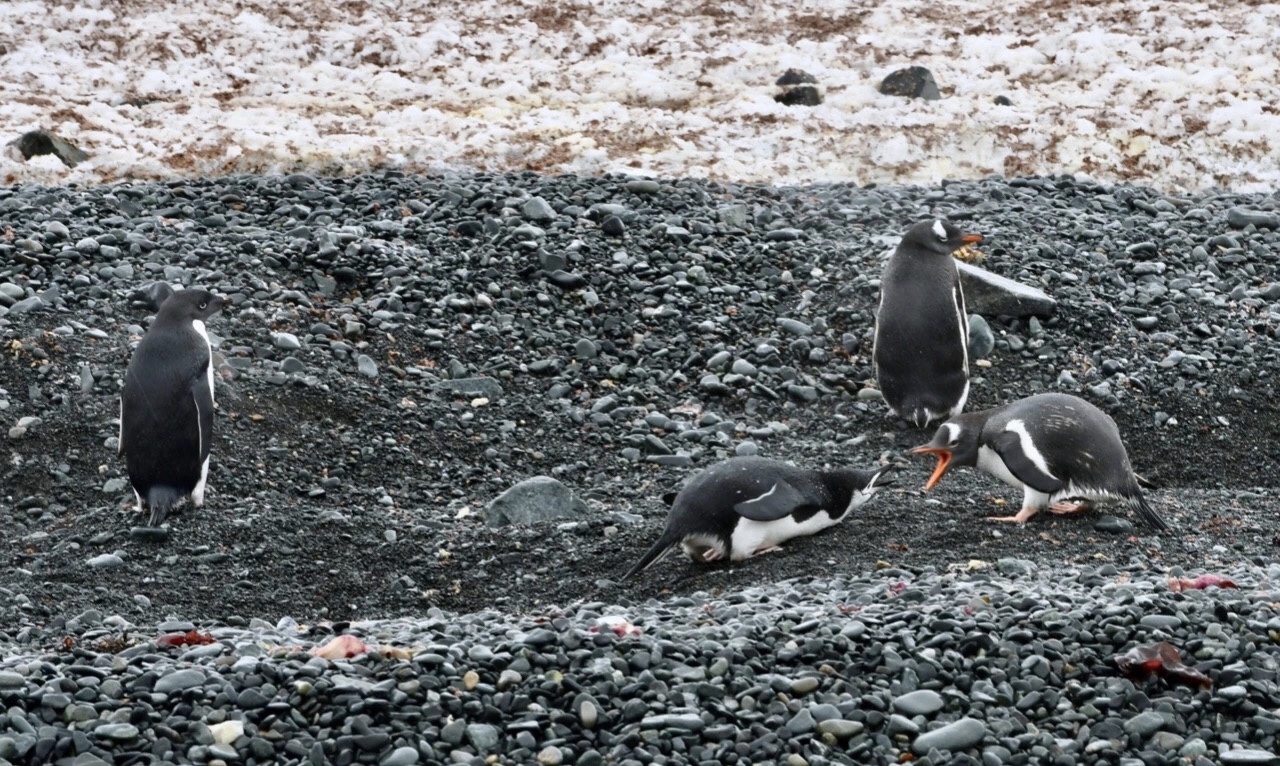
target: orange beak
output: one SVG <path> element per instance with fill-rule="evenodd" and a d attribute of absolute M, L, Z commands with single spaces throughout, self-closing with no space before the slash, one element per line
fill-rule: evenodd
<path fill-rule="evenodd" d="M 962 242 L 969 244 L 975 244 L 981 242 L 983 239 L 982 235 L 978 234 L 964 234 L 961 238 Z"/>
<path fill-rule="evenodd" d="M 925 491 L 931 490 L 942 478 L 948 469 L 952 458 L 952 452 L 944 448 L 927 446 L 927 445 L 912 449 L 911 454 L 931 454 L 937 456 L 937 464 L 933 472 L 927 482 L 924 488 Z"/>

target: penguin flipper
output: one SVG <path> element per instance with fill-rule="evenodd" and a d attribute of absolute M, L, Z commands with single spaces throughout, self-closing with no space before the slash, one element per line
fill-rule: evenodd
<path fill-rule="evenodd" d="M 196 409 L 198 433 L 199 456 L 201 463 L 207 458 L 211 449 L 214 417 L 214 401 L 207 376 L 199 375 L 192 384 L 192 393 Z"/>
<path fill-rule="evenodd" d="M 1050 474 L 1028 455 L 1022 444 L 1021 436 L 1013 431 L 1003 431 L 990 440 L 991 448 L 997 453 L 1008 469 L 1015 477 L 1034 490 L 1050 495 L 1063 489 L 1066 485 L 1061 480 Z"/>
<path fill-rule="evenodd" d="M 805 507 L 820 507 L 821 503 L 810 497 L 785 481 L 779 480 L 764 494 L 735 504 L 733 509 L 741 516 L 750 520 L 766 522 L 779 520 Z"/>

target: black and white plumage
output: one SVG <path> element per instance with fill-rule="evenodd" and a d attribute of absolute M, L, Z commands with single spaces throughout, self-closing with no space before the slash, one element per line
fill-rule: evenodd
<path fill-rule="evenodd" d="M 194 506 L 202 506 L 206 489 L 214 419 L 214 378 L 212 352 L 205 321 L 223 306 L 224 300 L 207 291 L 192 289 L 176 292 L 165 300 L 147 332 L 137 346 L 128 366 L 121 401 L 119 451 L 125 458 L 129 476 L 140 510 L 150 509 L 148 525 L 157 528 L 177 501 L 189 495 Z"/>
<path fill-rule="evenodd" d="M 946 220 L 920 222 L 908 230 L 884 268 L 876 320 L 873 356 L 879 388 L 891 411 L 922 429 L 932 421 L 955 416 L 962 411 L 969 392 L 968 321 L 959 275 L 952 252 L 982 239 L 978 234 L 966 234 Z"/>
<path fill-rule="evenodd" d="M 951 466 L 975 466 L 1015 487 L 1023 489 L 1024 497 L 1020 511 L 1015 516 L 989 517 L 993 521 L 1024 523 L 1047 505 L 1054 513 L 1067 514 L 1090 509 L 1097 501 L 1120 500 L 1135 508 L 1150 525 L 1162 531 L 1170 528 L 1147 502 L 1140 488 L 1114 420 L 1095 406 L 1075 396 L 1048 392 L 1026 398 L 996 408 L 959 415 L 941 424 L 928 444 L 915 448 L 912 453 L 936 455 L 938 463 L 924 489 L 933 488 Z"/>
<path fill-rule="evenodd" d="M 727 459 L 698 473 L 674 496 L 664 532 L 624 578 L 629 578 L 659 560 L 678 543 L 693 562 L 707 562 L 726 559 L 737 561 L 775 549 L 783 542 L 798 536 L 810 535 L 837 523 L 867 501 L 877 490 L 891 483 L 892 465 L 869 469 L 806 470 L 776 460 L 752 456 Z"/>

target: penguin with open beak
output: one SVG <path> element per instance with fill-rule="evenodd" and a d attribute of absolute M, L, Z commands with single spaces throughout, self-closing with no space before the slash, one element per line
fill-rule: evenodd
<path fill-rule="evenodd" d="M 1024 523 L 1046 506 L 1056 514 L 1076 513 L 1091 509 L 1097 502 L 1119 500 L 1136 509 L 1149 525 L 1164 532 L 1170 528 L 1144 498 L 1115 422 L 1097 407 L 1077 397 L 1057 392 L 1028 397 L 996 408 L 955 416 L 939 426 L 930 442 L 912 450 L 912 454 L 932 454 L 938 462 L 924 489 L 932 489 L 952 466 L 974 466 L 1024 492 L 1022 507 L 1014 516 L 989 517 L 990 521 Z"/>

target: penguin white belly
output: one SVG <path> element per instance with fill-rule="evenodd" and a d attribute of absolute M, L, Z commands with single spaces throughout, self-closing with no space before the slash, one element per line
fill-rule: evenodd
<path fill-rule="evenodd" d="M 216 398 L 214 392 L 214 375 L 212 361 L 212 349 L 210 340 L 206 326 L 203 321 L 197 319 L 192 321 L 192 327 L 200 336 L 205 341 L 207 353 L 206 374 L 212 402 Z"/>
<path fill-rule="evenodd" d="M 209 465 L 209 457 L 203 461 L 201 468 L 201 474 L 199 479 L 191 493 L 192 504 L 196 507 L 202 506 L 206 489 L 207 478 Z"/>
<path fill-rule="evenodd" d="M 214 375 L 212 361 L 212 348 L 207 329 L 203 321 L 197 319 L 192 321 L 192 326 L 205 342 L 208 355 L 205 369 L 212 404 L 215 399 L 214 388 Z M 191 493 L 192 504 L 196 507 L 202 506 L 206 489 L 209 464 L 209 457 L 202 462 L 200 478 Z M 199 435 L 200 444 L 203 445 L 205 439 L 212 436 L 201 433 Z"/>
<path fill-rule="evenodd" d="M 984 445 L 979 447 L 977 463 L 978 468 L 1014 487 L 1023 489 L 1027 486 L 1009 470 L 997 452 L 989 447 Z"/>
<path fill-rule="evenodd" d="M 744 518 L 739 520 L 731 536 L 731 559 L 740 560 L 750 557 L 760 550 L 774 547 L 797 536 L 810 535 L 836 524 L 839 520 L 831 518 L 825 511 L 819 511 L 801 523 L 797 522 L 794 517 L 789 515 L 777 520 L 764 522 Z"/>

